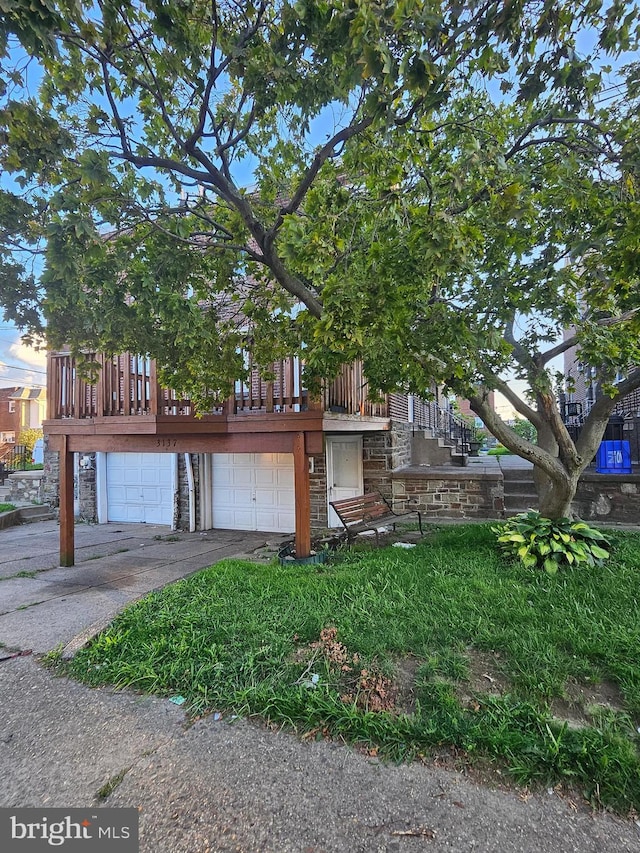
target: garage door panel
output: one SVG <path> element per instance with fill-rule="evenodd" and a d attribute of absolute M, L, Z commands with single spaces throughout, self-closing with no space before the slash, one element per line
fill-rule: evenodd
<path fill-rule="evenodd" d="M 106 461 L 107 521 L 144 522 L 171 525 L 173 518 L 173 458 L 170 454 L 120 453 L 107 453 Z"/>
<path fill-rule="evenodd" d="M 293 508 L 295 504 L 295 500 L 293 492 L 289 493 L 280 489 L 274 488 L 260 488 L 256 490 L 256 502 L 259 508 L 263 508 L 267 506 L 271 507 L 276 510 L 282 509 L 287 511 Z"/>
<path fill-rule="evenodd" d="M 269 532 L 292 532 L 295 528 L 295 512 L 293 458 L 291 454 L 212 454 L 213 489 L 213 526 L 242 530 L 263 530 Z"/>

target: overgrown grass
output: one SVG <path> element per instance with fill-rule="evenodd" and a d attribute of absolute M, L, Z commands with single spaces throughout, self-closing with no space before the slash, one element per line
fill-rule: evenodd
<path fill-rule="evenodd" d="M 334 565 L 307 567 L 225 561 L 132 605 L 69 665 L 72 674 L 92 684 L 110 683 L 165 695 L 185 695 L 194 714 L 215 708 L 241 714 L 256 714 L 304 732 L 316 732 L 376 748 L 380 754 L 395 759 L 409 759 L 447 745 L 469 757 L 486 756 L 508 768 L 519 783 L 555 784 L 563 781 L 579 787 L 590 799 L 622 811 L 640 807 L 640 758 L 636 728 L 640 719 L 640 534 L 614 534 L 614 557 L 602 567 L 575 570 L 553 577 L 502 560 L 487 525 L 442 528 L 413 550 L 387 549 L 346 552 Z M 580 727 L 572 727 L 551 714 L 554 697 L 567 697 L 567 684 L 596 685 L 603 680 L 618 686 L 621 708 L 601 710 Z M 478 692 L 470 683 L 470 654 L 491 656 L 506 686 L 502 693 Z M 411 669 L 410 702 L 396 684 L 399 671 Z"/>
<path fill-rule="evenodd" d="M 10 503 L 4 502 L 6 503 L 0 503 L 0 513 L 8 512 L 16 509 L 16 506 L 11 503 Z"/>

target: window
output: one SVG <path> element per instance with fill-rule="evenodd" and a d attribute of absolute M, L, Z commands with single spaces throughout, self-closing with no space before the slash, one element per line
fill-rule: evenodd
<path fill-rule="evenodd" d="M 14 400 L 9 400 L 9 413 L 15 413 L 16 409 L 16 401 Z"/>

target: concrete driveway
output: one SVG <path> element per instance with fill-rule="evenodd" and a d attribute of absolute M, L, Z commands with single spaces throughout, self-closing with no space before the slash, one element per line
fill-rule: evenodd
<path fill-rule="evenodd" d="M 140 853 L 468 853 L 639 853 L 640 839 L 637 822 L 590 812 L 578 796 L 572 799 L 552 790 L 531 794 L 496 782 L 479 784 L 464 773 L 444 769 L 432 763 L 392 766 L 338 742 L 306 741 L 256 722 L 211 715 L 191 725 L 182 709 L 167 699 L 105 688 L 93 689 L 50 673 L 35 655 L 12 657 L 0 651 L 0 719 L 0 807 L 85 807 L 88 813 L 104 806 L 137 808 L 140 816 Z M 167 529 L 141 525 L 77 526 L 77 567 L 59 569 L 57 524 L 47 522 L 0 532 L 0 643 L 38 653 L 69 642 L 74 636 L 108 620 L 122 606 L 146 592 L 232 554 L 250 553 L 275 537 L 265 534 L 213 531 L 208 534 L 171 534 Z"/>
<path fill-rule="evenodd" d="M 144 524 L 76 525 L 76 566 L 69 568 L 59 568 L 59 528 L 54 520 L 0 530 L 0 644 L 41 652 L 66 644 L 78 635 L 105 624 L 128 603 L 151 591 L 232 555 L 246 556 L 270 541 L 276 543 L 284 537 L 273 534 L 218 530 L 200 534 L 172 532 L 168 527 Z"/>

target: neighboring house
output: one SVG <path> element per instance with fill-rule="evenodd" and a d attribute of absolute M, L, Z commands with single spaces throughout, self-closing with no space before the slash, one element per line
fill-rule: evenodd
<path fill-rule="evenodd" d="M 159 386 L 153 361 L 129 354 L 112 358 L 97 356 L 102 366 L 98 382 L 92 386 L 79 377 L 73 357 L 65 353 L 50 353 L 48 363 L 49 410 L 44 426 L 50 476 L 57 481 L 50 450 L 60 454 L 61 559 L 73 559 L 74 463 L 78 485 L 75 507 L 83 517 L 93 521 L 148 522 L 202 531 L 219 528 L 295 534 L 297 554 L 309 553 L 311 529 L 339 525 L 328 502 L 376 489 L 392 500 L 392 471 L 411 465 L 413 433 L 430 429 L 433 435 L 452 422 L 450 413 L 408 395 L 390 394 L 377 403 L 367 400 L 367 384 L 359 363 L 347 367 L 314 398 L 305 390 L 301 363 L 296 357 L 273 364 L 274 382 L 264 382 L 255 370 L 246 382 L 236 382 L 234 395 L 203 416 L 197 418 L 190 402 Z"/>
<path fill-rule="evenodd" d="M 19 440 L 21 432 L 26 429 L 41 427 L 46 413 L 46 390 L 27 387 L 11 387 L 9 388 L 0 388 L 0 444 L 15 443 Z"/>
<path fill-rule="evenodd" d="M 578 435 L 582 424 L 594 403 L 603 395 L 597 368 L 581 360 L 579 348 L 573 347 L 564 353 L 564 388 L 560 395 L 560 404 L 565 424 L 574 438 Z M 640 463 L 640 388 L 617 402 L 606 431 L 603 440 L 625 440 L 629 442 L 632 460 Z M 565 332 L 565 338 L 572 334 L 572 329 Z M 618 375 L 615 381 L 620 381 L 625 377 Z"/>

